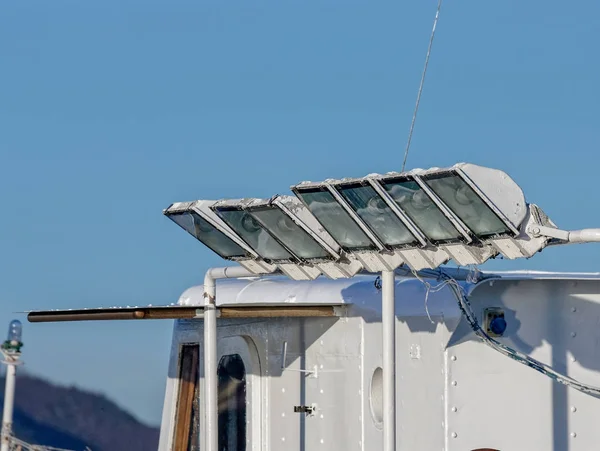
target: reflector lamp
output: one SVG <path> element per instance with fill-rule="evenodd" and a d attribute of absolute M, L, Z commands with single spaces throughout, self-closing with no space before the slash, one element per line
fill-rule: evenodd
<path fill-rule="evenodd" d="M 361 265 L 342 256 L 340 247 L 333 238 L 320 228 L 319 224 L 301 202 L 291 196 L 276 196 L 270 199 L 245 199 L 220 201 L 211 206 L 212 210 L 222 218 L 262 258 L 276 265 L 285 273 L 298 280 L 314 278 L 323 273 L 333 278 L 348 277 L 361 269 Z"/>
<path fill-rule="evenodd" d="M 250 248 L 216 215 L 208 208 L 214 201 L 199 200 L 201 201 L 175 203 L 163 211 L 164 215 L 170 219 L 222 258 L 238 262 L 249 270 L 258 273 L 272 273 L 276 268 L 261 260 L 258 255 Z"/>

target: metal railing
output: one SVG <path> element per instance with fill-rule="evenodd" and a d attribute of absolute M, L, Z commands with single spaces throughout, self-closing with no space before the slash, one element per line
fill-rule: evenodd
<path fill-rule="evenodd" d="M 14 437 L 11 437 L 9 447 L 10 451 L 75 451 L 59 448 L 41 445 L 36 445 L 30 444 Z M 92 451 L 90 447 L 86 447 L 83 451 Z"/>

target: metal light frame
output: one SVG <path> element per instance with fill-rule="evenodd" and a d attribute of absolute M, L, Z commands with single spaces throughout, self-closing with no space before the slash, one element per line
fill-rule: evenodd
<path fill-rule="evenodd" d="M 460 266 L 479 264 L 498 255 L 511 259 L 531 256 L 545 247 L 553 237 L 547 234 L 531 232 L 546 227 L 557 228 L 535 204 L 527 204 L 521 188 L 504 172 L 467 163 L 460 163 L 448 168 L 417 169 L 407 172 L 392 172 L 385 174 L 372 174 L 365 177 L 300 183 L 291 187 L 294 196 L 277 196 L 267 199 L 252 198 L 212 201 L 203 200 L 173 204 L 163 212 L 168 216 L 192 211 L 245 251 L 248 255 L 241 257 L 223 257 L 229 260 L 236 261 L 255 274 L 266 274 L 279 270 L 295 280 L 311 280 L 323 274 L 331 278 L 348 278 L 363 270 L 374 273 L 393 270 L 404 264 L 413 270 L 434 269 L 453 259 Z M 403 225 L 414 238 L 413 242 L 402 244 L 386 244 L 378 234 L 343 195 L 345 189 L 353 185 L 373 188 L 373 192 L 386 208 L 386 213 Z M 407 212 L 386 189 L 387 183 L 401 183 L 405 181 L 415 183 L 429 202 L 447 221 L 439 225 L 454 228 L 457 236 L 447 239 L 428 238 L 433 231 L 425 229 L 423 221 L 415 221 L 414 211 Z M 497 233 L 479 235 L 466 224 L 465 220 L 473 225 L 461 210 L 454 211 L 451 205 L 458 206 L 453 199 L 449 206 L 428 182 L 445 176 L 457 178 L 477 200 L 473 206 L 491 219 Z M 225 208 L 247 212 L 257 224 L 289 257 L 285 259 L 267 259 L 219 215 Z M 304 259 L 291 249 L 297 243 L 283 239 L 254 213 L 265 208 L 276 209 L 288 218 L 323 250 L 324 255 Z M 353 247 L 341 242 L 341 237 L 327 228 L 312 211 L 301 195 L 308 191 L 326 193 L 328 202 L 334 202 L 345 223 L 364 246 Z M 448 201 L 447 193 L 441 195 Z"/>
<path fill-rule="evenodd" d="M 222 258 L 236 262 L 255 274 L 264 274 L 273 273 L 277 268 L 273 265 L 266 262 L 243 241 L 238 236 L 220 217 L 213 212 L 209 208 L 216 201 L 204 200 L 198 200 L 189 202 L 178 202 L 173 204 L 163 211 L 163 214 L 168 217 L 178 214 L 189 213 L 195 213 L 212 226 L 223 235 L 231 240 L 246 252 L 248 256 L 240 257 L 225 257 L 216 250 L 210 247 L 196 237 L 195 238 Z"/>
<path fill-rule="evenodd" d="M 322 274 L 334 279 L 351 277 L 361 270 L 362 266 L 359 262 L 347 257 L 338 244 L 320 225 L 314 217 L 299 200 L 291 196 L 278 196 L 267 199 L 251 198 L 245 199 L 223 200 L 213 203 L 210 207 L 213 213 L 219 216 L 221 211 L 233 209 L 246 212 L 257 222 L 258 226 L 291 255 L 293 259 L 278 260 L 272 259 L 268 261 L 294 280 L 312 280 Z M 276 209 L 296 225 L 326 253 L 328 257 L 318 257 L 304 258 L 298 255 L 285 240 L 278 237 L 270 229 L 259 217 L 252 214 L 263 209 Z M 251 244 L 246 242 L 242 236 L 238 237 L 250 248 Z M 257 250 L 253 248 L 253 253 L 260 254 Z M 226 223 L 224 217 L 219 218 Z"/>

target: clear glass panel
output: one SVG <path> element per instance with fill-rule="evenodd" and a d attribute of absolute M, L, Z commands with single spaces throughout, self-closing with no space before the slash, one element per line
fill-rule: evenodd
<path fill-rule="evenodd" d="M 459 176 L 451 174 L 435 176 L 424 179 L 427 184 L 440 198 L 477 236 L 482 237 L 510 232 L 510 230 L 473 190 Z"/>
<path fill-rule="evenodd" d="M 317 242 L 277 207 L 265 207 L 248 212 L 253 216 L 279 240 L 285 244 L 296 256 L 307 259 L 314 258 L 326 258 L 330 256 Z"/>
<path fill-rule="evenodd" d="M 253 249 L 262 257 L 267 260 L 293 260 L 293 256 L 271 236 L 260 225 L 253 217 L 246 212 L 241 210 L 219 210 L 218 212 L 222 219 Z"/>
<path fill-rule="evenodd" d="M 237 354 L 223 356 L 220 361 L 217 369 L 218 383 L 218 410 L 219 414 L 218 425 L 218 447 L 219 451 L 246 451 L 246 387 L 245 368 L 242 358 Z"/>
<path fill-rule="evenodd" d="M 354 186 L 340 188 L 340 192 L 359 216 L 380 239 L 385 244 L 391 246 L 413 243 L 416 241 L 414 237 L 404 224 L 395 214 L 371 186 Z"/>
<path fill-rule="evenodd" d="M 169 218 L 197 239 L 216 253 L 225 258 L 238 257 L 243 257 L 247 256 L 247 252 L 235 242 L 221 232 L 216 229 L 204 219 L 194 212 L 187 212 L 168 215 Z"/>
<path fill-rule="evenodd" d="M 297 194 L 305 203 L 311 212 L 321 224 L 340 245 L 346 249 L 376 249 L 375 245 L 334 198 L 332 194 L 324 189 L 301 191 Z"/>
<path fill-rule="evenodd" d="M 434 242 L 439 241 L 456 240 L 462 237 L 461 235 L 443 213 L 420 187 L 415 181 L 400 181 L 398 182 L 382 182 L 382 186 L 387 191 L 397 204 L 414 223 L 418 226 L 427 237 Z"/>

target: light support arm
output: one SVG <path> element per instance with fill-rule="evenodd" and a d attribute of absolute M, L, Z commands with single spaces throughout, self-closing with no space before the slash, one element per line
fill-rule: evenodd
<path fill-rule="evenodd" d="M 530 233 L 536 237 L 543 236 L 560 240 L 566 243 L 585 243 L 600 242 L 600 228 L 591 229 L 585 229 L 570 231 L 566 231 L 546 226 L 536 225 L 531 228 Z"/>

